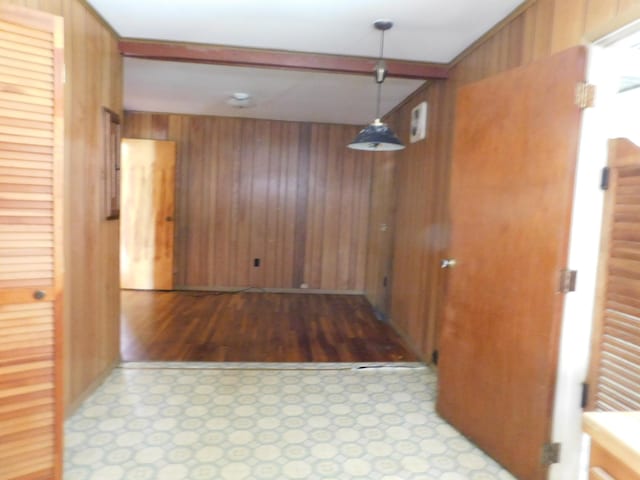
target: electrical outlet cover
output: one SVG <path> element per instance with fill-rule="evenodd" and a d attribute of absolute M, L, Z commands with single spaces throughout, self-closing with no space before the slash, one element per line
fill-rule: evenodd
<path fill-rule="evenodd" d="M 427 110 L 428 112 L 427 102 L 422 102 L 411 110 L 410 142 L 414 143 L 426 138 L 427 124 Z"/>

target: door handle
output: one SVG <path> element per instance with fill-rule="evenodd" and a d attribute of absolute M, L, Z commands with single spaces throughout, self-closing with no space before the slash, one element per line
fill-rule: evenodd
<path fill-rule="evenodd" d="M 448 268 L 452 268 L 456 266 L 457 262 L 455 259 L 442 259 L 441 262 L 440 267 L 443 269 Z"/>
<path fill-rule="evenodd" d="M 33 298 L 37 300 L 41 300 L 45 298 L 46 294 L 44 291 L 40 290 L 36 290 L 33 294 Z"/>
<path fill-rule="evenodd" d="M 172 222 L 173 221 L 173 217 L 172 216 L 168 216 L 164 219 L 168 222 Z"/>

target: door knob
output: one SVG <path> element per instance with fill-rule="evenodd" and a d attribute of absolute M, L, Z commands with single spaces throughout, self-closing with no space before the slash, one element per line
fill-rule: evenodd
<path fill-rule="evenodd" d="M 164 219 L 168 222 L 169 222 L 173 221 L 173 217 L 172 216 L 168 216 Z"/>
<path fill-rule="evenodd" d="M 455 267 L 457 263 L 455 259 L 442 259 L 440 264 L 441 268 L 451 268 Z"/>
<path fill-rule="evenodd" d="M 34 299 L 39 300 L 45 298 L 46 294 L 44 291 L 40 290 L 36 290 L 33 294 Z"/>

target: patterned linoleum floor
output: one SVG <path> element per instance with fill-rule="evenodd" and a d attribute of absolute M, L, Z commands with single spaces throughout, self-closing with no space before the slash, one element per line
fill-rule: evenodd
<path fill-rule="evenodd" d="M 436 375 L 420 364 L 401 364 L 394 367 L 359 368 L 342 364 L 277 364 L 212 365 L 186 364 L 129 364 L 116 370 L 66 423 L 65 480 L 208 480 L 277 479 L 492 480 L 513 478 L 434 413 Z"/>

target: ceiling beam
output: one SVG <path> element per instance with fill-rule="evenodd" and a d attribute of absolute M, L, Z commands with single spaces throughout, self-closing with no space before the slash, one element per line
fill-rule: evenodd
<path fill-rule="evenodd" d="M 209 45 L 123 39 L 119 41 L 119 50 L 125 57 L 172 61 L 179 61 L 195 63 L 219 64 L 235 66 L 310 70 L 331 73 L 358 74 L 372 74 L 377 59 L 323 54 L 291 52 L 287 51 L 251 49 L 246 48 Z M 399 60 L 385 59 L 389 76 L 410 79 L 425 79 L 448 78 L 448 69 L 445 64 L 427 63 Z"/>

